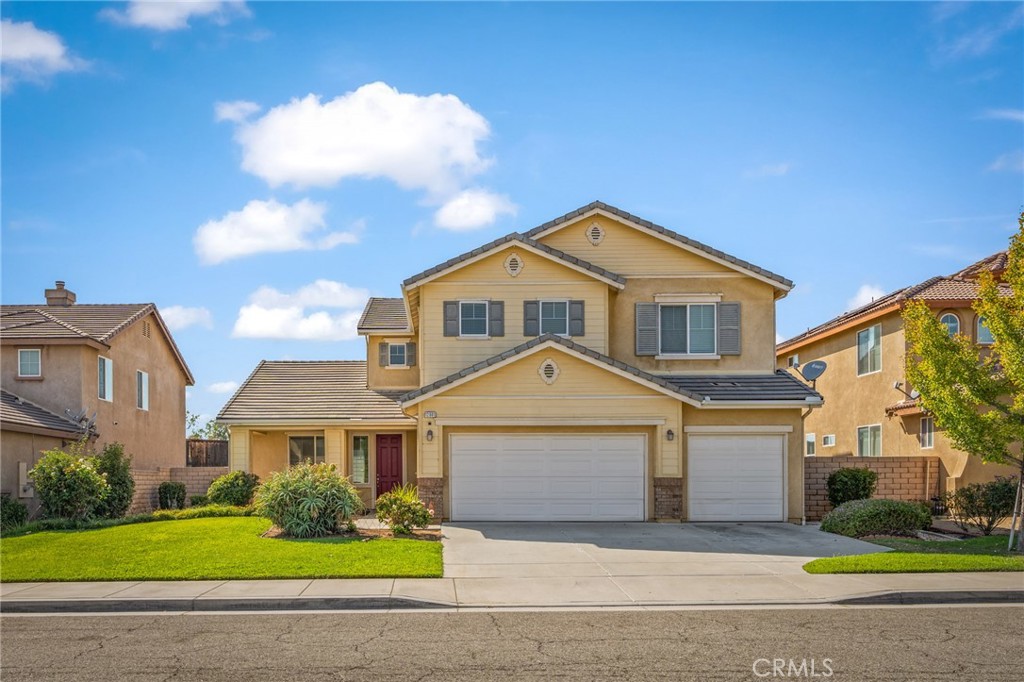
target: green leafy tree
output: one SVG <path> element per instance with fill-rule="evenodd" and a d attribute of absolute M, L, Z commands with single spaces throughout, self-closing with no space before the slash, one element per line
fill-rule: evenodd
<path fill-rule="evenodd" d="M 229 436 L 228 428 L 212 419 L 208 421 L 204 424 L 200 426 L 200 415 L 186 411 L 186 431 L 188 438 L 193 439 L 222 440 L 228 440 Z"/>

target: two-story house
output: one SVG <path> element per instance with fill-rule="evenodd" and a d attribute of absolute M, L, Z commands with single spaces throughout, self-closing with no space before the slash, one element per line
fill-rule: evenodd
<path fill-rule="evenodd" d="M 357 327 L 367 343 L 367 361 L 262 362 L 218 415 L 231 430 L 231 467 L 264 475 L 306 459 L 333 463 L 359 487 L 367 503 L 396 484 L 413 482 L 438 516 L 454 520 L 647 520 L 658 519 L 800 521 L 803 515 L 802 412 L 821 404 L 821 396 L 787 373 L 774 370 L 775 303 L 794 286 L 788 279 L 598 201 L 523 233 L 513 233 L 404 280 L 401 298 L 371 298 Z"/>
<path fill-rule="evenodd" d="M 988 270 L 999 282 L 1007 262 L 1007 252 L 999 252 L 948 276 L 938 276 L 898 290 L 841 315 L 777 345 L 777 363 L 781 369 L 817 360 L 826 361 L 828 369 L 815 386 L 826 399 L 825 406 L 808 414 L 804 426 L 805 435 L 804 454 L 812 456 L 900 457 L 930 455 L 941 459 L 940 489 L 954 490 L 966 484 L 991 480 L 997 475 L 1015 475 L 1014 468 L 983 463 L 981 459 L 954 448 L 936 425 L 933 416 L 923 411 L 905 376 L 906 342 L 902 317 L 903 306 L 911 299 L 924 300 L 952 335 L 961 334 L 972 340 L 983 354 L 992 342 L 991 334 L 972 306 L 978 297 L 978 275 Z"/>
<path fill-rule="evenodd" d="M 185 387 L 195 384 L 191 373 L 154 304 L 77 304 L 75 294 L 58 281 L 53 289 L 45 290 L 45 305 L 0 305 L 0 383 L 2 387 L 0 491 L 21 499 L 35 508 L 34 491 L 26 475 L 44 451 L 80 439 L 89 430 L 98 449 L 108 442 L 121 442 L 132 456 L 137 478 L 145 472 L 184 465 L 185 433 Z"/>

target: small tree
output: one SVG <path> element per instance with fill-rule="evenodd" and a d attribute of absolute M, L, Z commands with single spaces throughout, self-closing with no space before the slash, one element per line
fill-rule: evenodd
<path fill-rule="evenodd" d="M 46 451 L 29 473 L 37 491 L 44 514 L 51 517 L 79 520 L 91 517 L 110 491 L 105 476 L 97 471 L 92 458 L 84 455 L 85 443 L 75 443 L 68 448 L 68 452 L 57 449 Z"/>
<path fill-rule="evenodd" d="M 229 432 L 226 426 L 217 423 L 215 419 L 210 419 L 204 425 L 199 425 L 200 415 L 187 411 L 186 416 L 186 433 L 188 438 L 193 439 L 220 440 L 228 440 L 229 436 Z"/>
<path fill-rule="evenodd" d="M 109 490 L 107 495 L 96 509 L 96 515 L 109 518 L 118 518 L 124 516 L 131 506 L 135 489 L 135 484 L 131 471 L 132 457 L 124 452 L 124 447 L 121 443 L 115 442 L 106 445 L 101 452 L 93 457 L 95 467 L 98 472 L 105 475 Z"/>

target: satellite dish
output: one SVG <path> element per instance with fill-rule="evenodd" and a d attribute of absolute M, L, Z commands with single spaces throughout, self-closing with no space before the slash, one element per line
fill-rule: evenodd
<path fill-rule="evenodd" d="M 77 413 L 72 412 L 69 408 L 65 410 L 66 415 L 75 423 L 81 423 L 85 419 L 87 412 L 87 408 L 84 408 Z"/>
<path fill-rule="evenodd" d="M 800 372 L 804 379 L 810 382 L 813 382 L 823 374 L 827 368 L 827 365 L 824 361 L 816 360 L 806 364 L 801 368 Z"/>
<path fill-rule="evenodd" d="M 909 396 L 911 400 L 915 400 L 920 397 L 920 392 L 916 389 L 912 389 L 912 390 L 909 395 Z"/>

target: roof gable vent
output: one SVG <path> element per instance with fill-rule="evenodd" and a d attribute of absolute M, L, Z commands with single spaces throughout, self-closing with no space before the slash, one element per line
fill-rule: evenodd
<path fill-rule="evenodd" d="M 597 246 L 603 241 L 605 234 L 604 228 L 599 223 L 593 222 L 586 229 L 586 238 L 592 245 Z"/>
<path fill-rule="evenodd" d="M 560 373 L 560 369 L 553 359 L 549 358 L 543 361 L 539 367 L 538 372 L 544 382 L 549 385 L 553 384 L 557 379 Z"/>
<path fill-rule="evenodd" d="M 517 277 L 525 266 L 523 259 L 518 253 L 513 252 L 505 259 L 504 266 L 507 273 L 512 277 Z"/>

